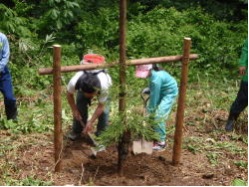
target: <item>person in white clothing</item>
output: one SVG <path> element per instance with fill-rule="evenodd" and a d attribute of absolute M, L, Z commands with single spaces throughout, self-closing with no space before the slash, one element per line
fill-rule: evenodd
<path fill-rule="evenodd" d="M 109 100 L 109 91 L 108 91 L 112 84 L 111 76 L 105 70 L 101 69 L 102 70 L 95 70 L 79 71 L 72 77 L 67 86 L 67 99 L 73 114 L 73 126 L 71 131 L 68 136 L 71 140 L 75 140 L 80 137 L 82 132 L 87 133 L 92 131 L 94 122 L 98 118 L 97 130 L 95 134 L 99 136 L 102 131 L 107 127 L 109 119 L 109 108 L 108 104 Z M 88 54 L 83 57 L 81 64 L 87 64 L 91 63 L 96 64 L 100 64 L 105 63 L 105 59 L 103 56 L 96 54 Z M 96 96 L 98 100 L 98 104 L 92 116 L 88 120 L 88 108 L 91 104 L 91 100 Z M 77 93 L 76 100 L 75 102 L 74 94 Z"/>

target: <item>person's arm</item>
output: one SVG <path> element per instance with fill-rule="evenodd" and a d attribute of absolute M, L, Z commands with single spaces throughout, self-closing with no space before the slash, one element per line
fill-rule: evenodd
<path fill-rule="evenodd" d="M 0 72 L 2 72 L 4 68 L 7 64 L 9 60 L 10 53 L 9 44 L 7 37 L 4 34 L 0 40 L 0 46 L 1 44 L 0 48 L 2 51 L 2 56 L 0 58 Z"/>
<path fill-rule="evenodd" d="M 67 87 L 67 99 L 70 106 L 71 110 L 73 114 L 73 117 L 77 120 L 81 120 L 82 118 L 79 111 L 78 110 L 75 100 L 74 95 L 75 92 L 76 94 L 76 84 L 80 76 L 83 75 L 83 72 L 77 72 L 71 79 L 68 84 Z"/>
<path fill-rule="evenodd" d="M 84 133 L 87 133 L 92 131 L 93 125 L 96 119 L 100 117 L 99 116 L 103 113 L 105 105 L 103 104 L 105 103 L 99 103 L 92 116 L 90 120 L 89 119 L 84 130 Z"/>
<path fill-rule="evenodd" d="M 74 95 L 72 93 L 68 92 L 67 93 L 67 99 L 70 106 L 71 110 L 73 114 L 73 117 L 77 120 L 79 121 L 83 119 L 82 118 L 79 111 L 78 110 L 77 106 L 75 102 Z"/>

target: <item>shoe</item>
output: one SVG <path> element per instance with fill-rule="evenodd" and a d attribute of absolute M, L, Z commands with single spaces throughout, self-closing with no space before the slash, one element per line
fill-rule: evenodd
<path fill-rule="evenodd" d="M 100 144 L 95 147 L 94 148 L 95 150 L 99 152 L 102 151 L 106 150 L 106 147 L 103 145 Z"/>
<path fill-rule="evenodd" d="M 225 128 L 226 131 L 229 132 L 233 131 L 233 128 L 234 120 L 228 120 L 226 125 Z"/>
<path fill-rule="evenodd" d="M 80 133 L 76 133 L 72 131 L 67 135 L 67 139 L 68 138 L 73 141 L 74 141 L 79 138 L 80 138 L 81 134 L 80 136 Z"/>
<path fill-rule="evenodd" d="M 155 142 L 153 146 L 153 150 L 157 151 L 161 151 L 165 150 L 166 146 L 166 144 L 163 140 L 162 142 Z"/>

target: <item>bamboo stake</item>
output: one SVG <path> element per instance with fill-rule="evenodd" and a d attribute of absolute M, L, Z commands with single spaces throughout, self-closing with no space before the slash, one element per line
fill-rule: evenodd
<path fill-rule="evenodd" d="M 173 157 L 172 159 L 173 165 L 178 165 L 180 162 L 181 153 L 182 135 L 183 124 L 184 118 L 184 114 L 185 100 L 187 83 L 188 73 L 189 54 L 190 52 L 191 38 L 184 38 L 183 56 L 182 61 L 182 70 L 181 75 L 180 90 L 179 94 L 177 111 L 176 118 L 176 125 L 174 139 L 173 153 Z"/>
<path fill-rule="evenodd" d="M 182 60 L 183 56 L 181 55 L 178 55 L 174 56 L 169 56 L 161 57 L 147 58 L 130 60 L 126 61 L 126 64 L 124 65 L 130 66 L 146 64 L 165 63 L 173 62 L 177 62 Z M 83 70 L 88 70 L 102 68 L 114 67 L 119 65 L 120 64 L 116 62 L 112 62 L 112 63 L 98 65 L 94 64 L 80 65 L 62 66 L 61 69 L 61 71 L 62 73 L 67 72 L 73 72 Z M 42 75 L 53 74 L 53 68 L 39 68 L 39 74 Z M 196 54 L 190 54 L 189 58 L 190 60 L 194 60 L 198 58 L 198 55 Z"/>
<path fill-rule="evenodd" d="M 55 172 L 59 172 L 61 169 L 61 162 L 62 144 L 62 140 L 63 134 L 62 136 L 61 117 L 61 113 L 62 109 L 61 102 L 61 70 L 60 72 L 61 66 L 61 46 L 59 45 L 54 45 L 53 48 L 53 81 L 54 87 L 53 85 L 54 91 L 53 90 L 54 110 L 54 148 L 55 168 Z"/>

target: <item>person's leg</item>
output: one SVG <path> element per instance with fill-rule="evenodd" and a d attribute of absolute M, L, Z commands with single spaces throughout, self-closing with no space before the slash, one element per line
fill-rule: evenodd
<path fill-rule="evenodd" d="M 102 132 L 105 130 L 108 125 L 109 121 L 109 102 L 111 101 L 108 101 L 105 106 L 105 108 L 103 112 L 99 117 L 98 119 L 97 130 L 95 134 L 97 136 L 99 136 L 101 133 Z"/>
<path fill-rule="evenodd" d="M 236 121 L 240 114 L 248 105 L 248 83 L 246 82 L 241 81 L 240 88 L 238 92 L 237 96 L 235 100 L 231 106 L 228 119 L 225 127 L 226 131 L 232 131 L 233 129 L 234 121 Z"/>
<path fill-rule="evenodd" d="M 13 120 L 17 120 L 17 112 L 16 99 L 13 92 L 12 79 L 9 71 L 7 66 L 6 66 L 0 76 L 1 76 L 1 92 L 3 93 L 4 99 L 5 109 L 6 115 L 8 120 L 12 119 Z"/>
<path fill-rule="evenodd" d="M 172 107 L 175 102 L 175 101 L 177 94 L 178 93 L 169 93 L 163 98 L 158 107 L 156 111 L 155 121 L 157 124 L 154 129 L 159 134 L 160 140 L 161 142 L 165 142 L 166 138 L 166 125 L 165 121 L 166 121 L 171 111 Z"/>
<path fill-rule="evenodd" d="M 84 97 L 83 93 L 79 91 L 78 90 L 76 97 L 76 104 L 79 111 L 82 117 L 82 121 L 84 125 L 87 123 L 88 113 L 88 106 L 90 102 L 90 99 Z M 81 133 L 83 129 L 84 128 L 80 122 L 75 119 L 73 119 L 72 131 L 69 135 L 69 138 L 72 140 L 74 140 L 80 137 Z"/>

